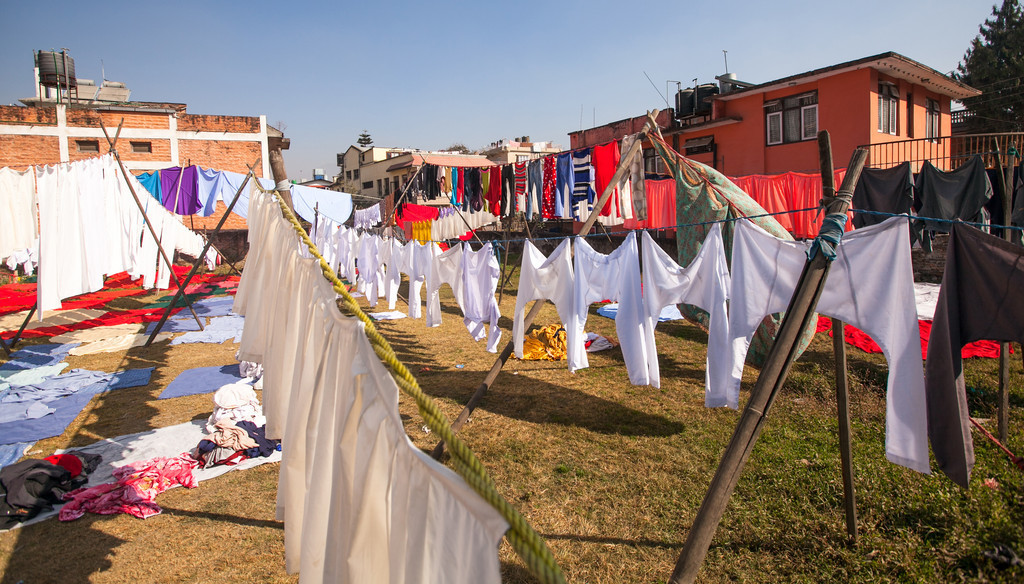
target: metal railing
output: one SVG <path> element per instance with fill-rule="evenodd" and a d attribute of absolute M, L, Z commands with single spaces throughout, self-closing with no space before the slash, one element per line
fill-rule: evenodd
<path fill-rule="evenodd" d="M 926 160 L 942 171 L 954 170 L 976 155 L 982 156 L 986 166 L 990 168 L 996 165 L 996 152 L 1000 153 L 1002 165 L 1018 164 L 1024 151 L 1024 132 L 971 134 L 907 140 L 862 145 L 870 151 L 866 167 L 879 169 L 890 168 L 909 161 L 913 172 L 918 173 Z M 1014 157 L 1007 154 L 1014 151 L 1018 152 Z"/>

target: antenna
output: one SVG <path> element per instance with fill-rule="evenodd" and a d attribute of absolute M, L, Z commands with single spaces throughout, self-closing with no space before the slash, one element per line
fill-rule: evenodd
<path fill-rule="evenodd" d="M 727 56 L 727 50 L 722 50 L 724 59 L 725 61 L 725 73 L 728 74 L 729 72 Z"/>
<path fill-rule="evenodd" d="M 105 72 L 105 68 L 103 60 L 101 58 L 101 75 L 102 81 L 106 81 Z"/>
<path fill-rule="evenodd" d="M 659 95 L 665 102 L 667 107 L 671 107 L 668 100 L 666 96 L 662 96 L 660 91 L 645 71 L 643 73 Z"/>

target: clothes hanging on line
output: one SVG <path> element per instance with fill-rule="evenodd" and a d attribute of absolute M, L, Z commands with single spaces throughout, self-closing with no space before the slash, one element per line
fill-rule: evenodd
<path fill-rule="evenodd" d="M 431 268 L 427 278 L 427 303 L 426 326 L 431 327 L 441 326 L 441 315 L 439 295 L 441 286 L 446 283 L 451 287 L 454 297 L 464 316 L 464 323 L 476 342 L 488 337 L 487 348 L 489 352 L 496 352 L 502 334 L 498 324 L 500 317 L 500 311 L 494 296 L 500 276 L 500 270 L 492 246 L 488 243 L 475 252 L 467 245 L 460 242 L 432 258 Z"/>
<path fill-rule="evenodd" d="M 357 290 L 365 295 L 371 307 L 375 307 L 383 285 L 384 273 L 384 265 L 380 262 L 381 248 L 384 244 L 382 239 L 376 235 L 363 233 L 360 238 L 357 260 Z"/>
<path fill-rule="evenodd" d="M 632 191 L 630 199 L 633 209 L 631 217 L 623 213 L 626 219 L 634 218 L 639 221 L 647 220 L 647 214 L 645 184 L 645 179 L 642 148 L 641 147 L 631 159 L 626 161 L 629 166 L 628 176 Z M 633 144 L 638 138 L 639 134 L 632 134 L 623 138 L 621 147 L 623 153 L 628 153 L 631 149 Z"/>
<path fill-rule="evenodd" d="M 289 187 L 295 213 L 300 217 L 308 222 L 313 223 L 318 215 L 326 216 L 339 224 L 346 222 L 352 214 L 353 210 L 352 195 L 347 193 L 294 184 Z"/>
<path fill-rule="evenodd" d="M 854 191 L 852 202 L 852 208 L 894 214 L 904 214 L 910 212 L 914 199 L 914 183 L 909 161 L 886 169 L 877 169 L 867 168 L 863 169 Z M 853 226 L 859 228 L 880 223 L 885 220 L 884 216 L 861 213 L 854 213 Z"/>
<path fill-rule="evenodd" d="M 585 148 L 572 152 L 573 176 L 573 188 L 571 198 L 571 208 L 572 218 L 579 220 L 584 220 L 594 202 L 595 196 L 594 185 L 594 171 L 591 156 L 592 148 Z"/>
<path fill-rule="evenodd" d="M 19 172 L 9 168 L 0 168 L 0 260 L 17 252 L 30 249 L 38 235 L 37 226 L 37 201 L 35 181 L 35 172 L 28 170 Z"/>
<path fill-rule="evenodd" d="M 573 371 L 585 365 L 585 358 L 582 340 L 577 333 L 579 328 L 576 324 L 573 289 L 574 276 L 571 255 L 570 239 L 564 239 L 547 258 L 530 240 L 524 242 L 519 284 L 514 315 L 512 332 L 516 357 L 523 359 L 524 324 L 526 304 L 531 301 L 549 300 L 554 304 L 567 334 L 568 360 L 569 369 Z"/>
<path fill-rule="evenodd" d="M 645 185 L 633 198 L 634 203 L 638 200 L 640 192 L 644 193 L 646 199 L 642 205 L 647 218 L 643 220 L 631 219 L 625 219 L 623 226 L 627 229 L 652 229 L 673 228 L 677 225 L 676 216 L 676 181 L 669 179 L 649 179 L 637 184 Z"/>
<path fill-rule="evenodd" d="M 783 213 L 774 217 L 782 226 L 796 238 L 814 238 L 819 233 L 824 214 L 818 212 L 822 191 L 822 183 L 820 174 L 788 172 L 776 175 L 754 175 L 728 178 L 745 192 L 768 213 Z M 835 185 L 841 185 L 846 173 L 846 169 L 840 169 L 835 172 Z M 798 213 L 785 213 L 798 209 L 813 209 Z M 846 232 L 854 228 L 849 221 L 846 226 Z M 848 216 L 852 218 L 854 212 L 848 211 Z"/>
<path fill-rule="evenodd" d="M 950 221 L 957 219 L 970 222 L 987 223 L 988 216 L 983 207 L 992 196 L 993 190 L 980 155 L 975 155 L 970 161 L 953 171 L 945 172 L 938 169 L 929 162 L 925 162 L 915 182 L 915 201 L 913 207 L 917 215 L 929 218 L 916 221 L 914 225 L 926 252 L 931 252 L 931 238 L 923 235 L 924 230 L 946 233 L 950 230 Z M 938 219 L 944 221 L 934 221 L 929 219 Z"/>
<path fill-rule="evenodd" d="M 660 387 L 660 371 L 654 334 L 655 328 L 665 307 L 683 303 L 698 307 L 708 313 L 709 336 L 706 363 L 706 407 L 717 407 L 728 405 L 735 408 L 734 402 L 718 399 L 712 389 L 729 374 L 732 363 L 729 353 L 729 319 L 727 308 L 731 285 L 720 224 L 715 223 L 710 229 L 696 257 L 684 269 L 657 245 L 646 230 L 641 237 L 644 266 L 643 279 L 643 327 L 649 379 L 652 387 Z M 621 305 L 616 323 L 621 316 Z"/>
<path fill-rule="evenodd" d="M 886 455 L 890 461 L 923 473 L 929 473 L 925 396 L 909 241 L 909 225 L 906 217 L 893 217 L 880 224 L 857 230 L 843 237 L 817 306 L 819 312 L 851 324 L 870 335 L 882 348 L 889 366 L 886 405 Z M 733 408 L 737 407 L 739 388 L 749 341 L 761 320 L 767 315 L 785 310 L 796 288 L 811 243 L 784 241 L 769 234 L 747 220 L 740 220 L 736 227 L 732 261 L 732 288 L 729 310 L 729 332 L 733 349 L 731 380 L 710 387 L 708 396 Z"/>
<path fill-rule="evenodd" d="M 161 202 L 167 210 L 179 215 L 191 215 L 196 213 L 204 206 L 199 199 L 198 181 L 199 171 L 198 166 L 192 165 L 183 168 L 176 166 L 160 170 Z"/>
<path fill-rule="evenodd" d="M 370 207 L 363 209 L 358 209 L 354 211 L 354 220 L 353 224 L 355 228 L 364 229 L 369 229 L 380 223 L 382 219 L 381 208 L 381 203 L 376 203 Z"/>
<path fill-rule="evenodd" d="M 160 170 L 156 170 L 146 173 L 144 172 L 136 175 L 140 183 L 157 201 L 161 201 L 162 195 L 162 191 L 160 179 Z"/>
<path fill-rule="evenodd" d="M 572 197 L 575 187 L 575 174 L 573 170 L 572 154 L 568 152 L 557 155 L 556 161 L 556 180 L 555 203 L 555 213 L 556 217 L 564 219 L 572 219 Z"/>
<path fill-rule="evenodd" d="M 962 487 L 967 487 L 975 460 L 961 353 L 964 344 L 982 339 L 1005 342 L 1024 342 L 1024 303 L 1020 302 L 1019 291 L 1024 289 L 1024 248 L 960 223 L 953 223 L 950 230 L 945 269 L 928 344 L 926 365 L 928 433 L 938 466 L 951 479 Z"/>

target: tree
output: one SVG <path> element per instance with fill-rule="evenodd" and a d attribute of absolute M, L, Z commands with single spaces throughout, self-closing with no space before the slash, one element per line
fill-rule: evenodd
<path fill-rule="evenodd" d="M 979 27 L 980 34 L 973 40 L 954 74 L 956 79 L 983 92 L 980 96 L 965 99 L 963 103 L 969 113 L 970 132 L 1019 131 L 1024 130 L 1024 14 L 1017 0 L 1004 0 L 1001 7 L 993 6 L 992 16 Z"/>
<path fill-rule="evenodd" d="M 358 136 L 357 144 L 362 147 L 367 147 L 373 145 L 373 140 L 370 135 L 366 130 L 362 130 L 364 131 Z"/>
<path fill-rule="evenodd" d="M 472 153 L 470 149 L 462 143 L 455 143 L 446 148 L 446 151 L 459 153 L 464 154 L 470 154 Z"/>

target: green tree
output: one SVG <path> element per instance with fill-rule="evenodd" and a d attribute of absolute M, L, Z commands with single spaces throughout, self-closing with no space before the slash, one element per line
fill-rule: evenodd
<path fill-rule="evenodd" d="M 982 95 L 964 100 L 964 105 L 969 113 L 969 131 L 974 132 L 1015 131 L 1024 130 L 1024 15 L 1017 0 L 1004 0 L 1001 7 L 993 6 L 992 15 L 979 28 L 980 33 L 972 42 L 953 76 L 959 80 L 982 91 Z"/>
<path fill-rule="evenodd" d="M 373 145 L 373 140 L 369 133 L 364 129 L 363 132 L 358 136 L 357 144 L 362 147 L 367 147 Z"/>
<path fill-rule="evenodd" d="M 463 154 L 471 154 L 472 152 L 469 148 L 462 143 L 457 142 L 449 146 L 446 150 L 450 152 L 455 152 Z"/>

